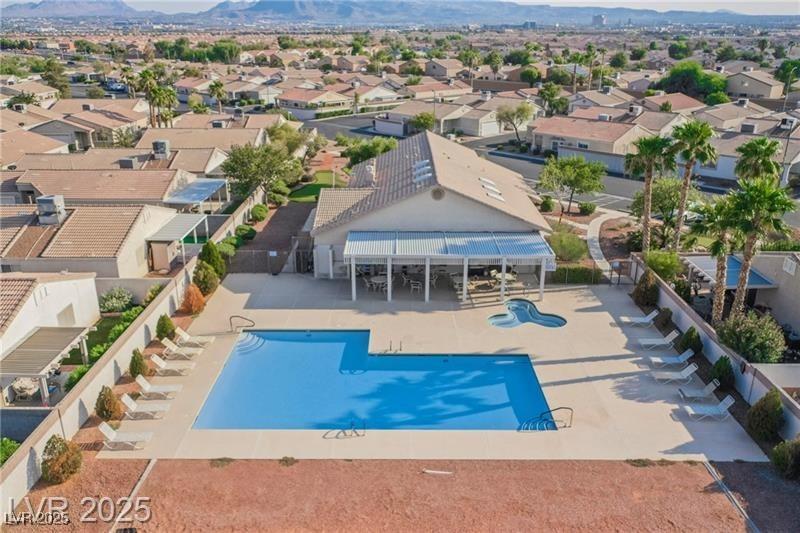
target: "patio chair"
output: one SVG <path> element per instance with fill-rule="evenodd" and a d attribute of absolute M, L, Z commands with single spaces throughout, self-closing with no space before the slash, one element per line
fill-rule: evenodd
<path fill-rule="evenodd" d="M 408 276 L 404 273 L 401 273 L 400 275 L 404 287 L 408 284 L 412 282 L 413 280 Z"/>
<path fill-rule="evenodd" d="M 673 330 L 667 337 L 661 338 L 645 338 L 639 340 L 639 345 L 647 350 L 661 347 L 666 348 L 672 348 L 679 335 L 678 330 Z"/>
<path fill-rule="evenodd" d="M 125 415 L 129 418 L 133 419 L 142 418 L 160 418 L 164 413 L 170 409 L 170 404 L 165 402 L 155 402 L 137 403 L 127 394 L 122 394 L 121 401 L 126 409 Z"/>
<path fill-rule="evenodd" d="M 640 317 L 626 316 L 620 317 L 621 324 L 637 327 L 649 327 L 653 325 L 655 319 L 659 312 L 658 310 L 651 311 L 651 313 L 644 317 Z"/>
<path fill-rule="evenodd" d="M 731 395 L 727 395 L 723 400 L 716 405 L 698 404 L 693 404 L 682 406 L 683 410 L 692 418 L 698 420 L 702 420 L 706 418 L 712 418 L 720 421 L 724 420 L 730 416 L 729 408 L 736 402 Z"/>
<path fill-rule="evenodd" d="M 154 385 L 147 381 L 145 377 L 141 374 L 136 377 L 136 382 L 141 388 L 141 396 L 145 399 L 168 399 L 173 394 L 182 391 L 182 385 Z"/>
<path fill-rule="evenodd" d="M 423 286 L 422 282 L 414 280 L 410 280 L 410 291 L 412 295 L 414 292 L 421 293 Z"/>
<path fill-rule="evenodd" d="M 124 449 L 137 450 L 143 448 L 143 444 L 147 442 L 151 439 L 153 434 L 149 432 L 119 432 L 115 430 L 104 421 L 99 424 L 99 429 L 105 438 L 103 443 L 105 447 L 111 450 L 118 449 Z"/>
<path fill-rule="evenodd" d="M 656 381 L 667 383 L 675 382 L 688 383 L 692 380 L 692 378 L 698 367 L 694 362 L 680 371 L 653 371 L 652 375 Z"/>
<path fill-rule="evenodd" d="M 686 365 L 691 357 L 695 355 L 692 349 L 688 349 L 678 356 L 656 356 L 647 358 L 652 366 L 656 367 Z"/>
<path fill-rule="evenodd" d="M 151 355 L 151 360 L 156 367 L 156 374 L 161 376 L 174 375 L 187 375 L 195 367 L 195 363 L 191 362 L 167 362 L 157 355 Z"/>
<path fill-rule="evenodd" d="M 374 290 L 376 285 L 372 282 L 371 282 L 366 276 L 362 278 L 364 284 L 367 291 Z"/>
<path fill-rule="evenodd" d="M 714 391 L 721 385 L 717 379 L 714 379 L 702 389 L 685 389 L 681 387 L 678 388 L 678 393 L 684 401 L 699 400 L 704 400 L 708 398 L 714 398 Z"/>
<path fill-rule="evenodd" d="M 178 345 L 182 347 L 196 347 L 200 348 L 212 343 L 216 338 L 213 336 L 193 336 L 181 328 L 180 327 L 176 327 L 175 331 L 178 337 Z"/>
<path fill-rule="evenodd" d="M 194 358 L 202 352 L 202 348 L 196 348 L 180 346 L 177 345 L 167 338 L 165 338 L 160 341 L 165 347 L 164 356 L 168 359 L 181 359 L 188 360 Z"/>

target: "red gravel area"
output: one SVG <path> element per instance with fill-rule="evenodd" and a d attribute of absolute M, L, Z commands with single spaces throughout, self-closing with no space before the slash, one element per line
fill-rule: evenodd
<path fill-rule="evenodd" d="M 324 531 L 577 531 L 744 531 L 744 522 L 701 464 L 676 463 L 639 467 L 622 462 L 590 461 L 322 461 L 302 460 L 290 466 L 281 466 L 278 461 L 239 460 L 221 464 L 205 460 L 161 460 L 156 465 L 139 493 L 152 498 L 152 521 L 139 525 L 139 531 L 207 531 L 211 530 Z M 424 474 L 423 469 L 450 471 L 452 475 Z"/>
<path fill-rule="evenodd" d="M 254 225 L 258 233 L 252 241 L 246 241 L 240 250 L 268 250 L 289 251 L 291 247 L 291 238 L 298 233 L 316 204 L 310 203 L 289 202 L 287 205 L 270 209 L 267 219 Z"/>
<path fill-rule="evenodd" d="M 604 255 L 607 260 L 621 259 L 629 257 L 629 252 L 626 245 L 627 236 L 632 232 L 636 230 L 636 226 L 627 218 L 619 218 L 605 221 L 601 226 L 600 233 L 600 245 Z"/>

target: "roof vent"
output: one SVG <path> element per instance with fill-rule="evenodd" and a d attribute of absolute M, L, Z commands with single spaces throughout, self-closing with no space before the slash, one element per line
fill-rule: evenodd
<path fill-rule="evenodd" d="M 740 98 L 736 100 L 736 105 L 743 107 L 747 107 L 749 103 L 749 99 L 747 98 Z"/>
<path fill-rule="evenodd" d="M 152 143 L 152 147 L 154 154 L 155 159 L 167 159 L 170 152 L 170 144 L 168 140 L 154 140 Z"/>
<path fill-rule="evenodd" d="M 219 129 L 220 128 L 224 128 L 226 123 L 222 120 L 213 120 L 211 123 L 211 127 Z"/>
<path fill-rule="evenodd" d="M 121 158 L 119 161 L 119 168 L 122 169 L 134 169 L 135 165 L 135 161 L 134 158 L 128 157 L 124 157 L 126 158 Z"/>
<path fill-rule="evenodd" d="M 505 202 L 505 200 L 502 195 L 497 193 L 491 192 L 487 192 L 487 196 L 502 202 Z"/>
<path fill-rule="evenodd" d="M 745 66 L 743 70 L 745 72 L 753 72 L 754 70 L 755 69 L 751 66 Z"/>
<path fill-rule="evenodd" d="M 612 87 L 608 85 L 603 85 L 601 91 L 604 94 L 611 94 L 612 90 Z"/>
<path fill-rule="evenodd" d="M 601 121 L 610 122 L 611 120 L 611 116 L 612 115 L 603 113 L 598 115 L 598 120 Z"/>
<path fill-rule="evenodd" d="M 21 113 L 25 113 L 27 109 L 27 105 L 24 103 L 14 103 L 12 109 L 15 111 Z"/>
<path fill-rule="evenodd" d="M 719 73 L 723 73 L 725 71 L 725 67 L 722 65 L 718 65 L 715 67 L 715 71 Z"/>
<path fill-rule="evenodd" d="M 442 200 L 445 196 L 445 192 L 442 188 L 436 187 L 431 192 L 431 196 L 433 200 L 438 201 Z"/>
<path fill-rule="evenodd" d="M 780 129 L 789 130 L 793 130 L 798 122 L 798 119 L 794 117 L 786 117 L 781 119 L 780 126 L 779 124 Z"/>
<path fill-rule="evenodd" d="M 629 113 L 635 116 L 640 116 L 643 112 L 643 107 L 638 105 L 630 105 L 628 109 Z"/>
<path fill-rule="evenodd" d="M 66 212 L 64 198 L 62 195 L 49 195 L 36 198 L 37 211 L 39 224 L 44 225 L 49 225 L 60 224 L 66 219 Z"/>
<path fill-rule="evenodd" d="M 82 104 L 82 110 L 85 111 L 91 111 L 95 109 L 95 106 L 92 104 Z"/>
<path fill-rule="evenodd" d="M 234 120 L 239 120 L 243 119 L 244 113 L 243 109 L 239 107 L 235 107 L 237 108 L 234 108 L 233 116 Z"/>
<path fill-rule="evenodd" d="M 757 133 L 757 125 L 753 123 L 742 123 L 740 126 L 740 132 L 743 133 L 748 133 L 753 134 Z"/>
<path fill-rule="evenodd" d="M 496 183 L 492 180 L 484 177 L 479 177 L 478 179 L 482 184 L 491 186 L 496 187 Z"/>

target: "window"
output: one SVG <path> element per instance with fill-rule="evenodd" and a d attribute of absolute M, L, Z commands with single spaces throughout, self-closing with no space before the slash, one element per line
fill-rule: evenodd
<path fill-rule="evenodd" d="M 580 142 L 580 140 L 577 144 L 577 147 L 583 149 L 587 149 L 589 148 L 589 144 L 584 142 Z"/>

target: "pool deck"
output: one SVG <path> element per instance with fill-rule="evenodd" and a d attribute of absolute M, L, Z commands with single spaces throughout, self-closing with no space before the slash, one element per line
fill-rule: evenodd
<path fill-rule="evenodd" d="M 152 431 L 155 435 L 142 451 L 101 452 L 100 457 L 161 458 L 278 458 L 289 455 L 300 459 L 358 458 L 367 459 L 602 459 L 664 458 L 673 460 L 762 461 L 766 458 L 735 420 L 693 422 L 682 412 L 676 386 L 655 383 L 637 338 L 659 336 L 655 329 L 619 327 L 619 316 L 642 315 L 628 295 L 629 286 L 549 287 L 539 310 L 560 315 L 569 321 L 563 328 L 546 328 L 529 324 L 509 329 L 489 326 L 487 316 L 504 312 L 505 307 L 493 297 L 461 304 L 450 293 L 437 289 L 428 304 L 398 289 L 396 301 L 387 302 L 378 295 L 360 293 L 358 302 L 351 302 L 349 282 L 319 280 L 299 275 L 230 274 L 189 330 L 193 334 L 217 336 L 216 341 L 197 358 L 197 366 L 189 376 L 153 378 L 154 383 L 183 383 L 183 388 L 162 420 L 123 421 L 121 431 Z M 256 329 L 370 329 L 370 352 L 428 353 L 529 354 L 551 409 L 565 405 L 574 409 L 573 427 L 564 430 L 536 432 L 496 431 L 368 430 L 364 437 L 338 438 L 335 431 L 309 430 L 195 430 L 191 427 L 238 337 L 228 331 L 228 316 L 243 315 L 256 322 Z"/>

